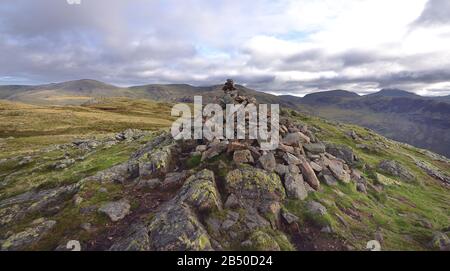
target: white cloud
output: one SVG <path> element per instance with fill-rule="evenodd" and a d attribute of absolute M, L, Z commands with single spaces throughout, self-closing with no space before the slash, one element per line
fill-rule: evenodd
<path fill-rule="evenodd" d="M 95 0 L 83 1 L 81 6 L 67 5 L 64 0 L 47 0 L 35 1 L 19 0 L 0 2 L 0 58 L 9 65 L 0 65 L 0 77 L 5 84 L 15 77 L 37 82 L 59 81 L 87 77 L 123 84 L 162 82 L 181 82 L 205 85 L 222 82 L 226 77 L 235 77 L 244 81 L 240 83 L 267 91 L 300 94 L 318 90 L 342 88 L 364 92 L 393 85 L 424 93 L 445 93 L 450 65 L 450 26 L 442 15 L 449 6 L 440 0 L 281 0 L 277 1 L 265 0 L 250 1 L 232 0 L 188 0 L 184 1 L 166 0 Z M 21 16 L 32 12 L 33 16 Z"/>

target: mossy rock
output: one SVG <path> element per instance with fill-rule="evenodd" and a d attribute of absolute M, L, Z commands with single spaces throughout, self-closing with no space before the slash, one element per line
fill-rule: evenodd
<path fill-rule="evenodd" d="M 261 251 L 280 251 L 280 247 L 278 243 L 268 234 L 262 231 L 256 231 L 250 236 L 249 240 L 251 243 L 251 248 L 252 250 Z"/>
<path fill-rule="evenodd" d="M 232 193 L 243 199 L 253 201 L 257 204 L 261 204 L 261 200 L 276 201 L 282 201 L 287 197 L 281 181 L 278 175 L 274 173 L 270 173 L 260 169 L 249 167 L 243 167 L 229 172 L 226 178 L 226 186 L 227 192 Z"/>

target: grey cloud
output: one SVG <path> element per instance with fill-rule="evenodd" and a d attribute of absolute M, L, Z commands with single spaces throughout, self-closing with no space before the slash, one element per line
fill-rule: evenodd
<path fill-rule="evenodd" d="M 413 24 L 413 26 L 432 26 L 446 24 L 450 23 L 450 1 L 446 0 L 429 0 L 426 4 L 424 9 L 421 15 L 417 18 Z"/>

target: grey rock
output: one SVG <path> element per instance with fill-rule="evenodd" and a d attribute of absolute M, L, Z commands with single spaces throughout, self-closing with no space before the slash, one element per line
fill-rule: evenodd
<path fill-rule="evenodd" d="M 392 160 L 385 160 L 381 162 L 380 161 L 379 167 L 381 170 L 389 174 L 400 178 L 406 181 L 412 181 L 416 178 L 415 177 L 410 171 L 397 162 Z"/>
<path fill-rule="evenodd" d="M 192 208 L 196 210 L 201 212 L 205 211 L 222 210 L 222 204 L 218 190 L 215 182 L 214 173 L 211 171 L 205 169 L 192 176 L 188 178 L 179 191 L 177 195 L 173 200 L 178 204 L 183 203 L 188 205 Z"/>
<path fill-rule="evenodd" d="M 307 198 L 308 194 L 306 190 L 302 176 L 298 174 L 294 174 L 288 173 L 285 177 L 285 184 L 286 192 L 289 198 L 303 200 Z"/>
<path fill-rule="evenodd" d="M 307 207 L 308 211 L 314 214 L 323 215 L 327 214 L 327 210 L 325 206 L 324 206 L 318 202 L 314 201 L 311 201 L 307 203 Z"/>
<path fill-rule="evenodd" d="M 361 182 L 360 182 L 356 184 L 357 191 L 358 191 L 362 193 L 367 194 L 367 188 L 365 184 Z"/>
<path fill-rule="evenodd" d="M 275 172 L 280 176 L 282 177 L 286 174 L 290 172 L 289 171 L 288 166 L 280 164 L 277 164 L 275 168 Z"/>
<path fill-rule="evenodd" d="M 286 223 L 291 224 L 292 224 L 299 221 L 299 218 L 293 214 L 288 211 L 284 209 L 281 211 L 281 215 L 286 222 Z"/>
<path fill-rule="evenodd" d="M 330 144 L 326 144 L 326 152 L 327 152 L 338 158 L 343 160 L 348 164 L 352 165 L 353 164 L 357 161 L 357 156 L 356 156 L 351 148 L 345 145 Z"/>
<path fill-rule="evenodd" d="M 321 180 L 326 184 L 330 186 L 334 186 L 337 185 L 337 181 L 331 174 L 331 173 L 329 174 L 322 174 L 321 176 Z"/>
<path fill-rule="evenodd" d="M 131 206 L 130 205 L 128 201 L 129 200 L 119 200 L 121 201 L 109 202 L 101 206 L 98 211 L 107 215 L 111 220 L 111 221 L 116 222 L 123 219 L 127 215 L 129 214 Z"/>
<path fill-rule="evenodd" d="M 212 142 L 208 147 L 208 149 L 207 150 L 203 152 L 201 160 L 204 161 L 215 157 L 219 155 L 225 151 L 227 147 L 227 143 L 225 142 Z"/>
<path fill-rule="evenodd" d="M 259 160 L 260 165 L 261 163 L 262 168 L 266 170 L 267 171 L 271 172 L 275 170 L 277 166 L 274 154 L 271 152 L 261 156 Z"/>
<path fill-rule="evenodd" d="M 301 164 L 301 160 L 295 156 L 289 153 L 285 153 L 283 157 L 284 160 L 290 165 L 297 165 Z"/>
<path fill-rule="evenodd" d="M 227 199 L 224 205 L 226 209 L 227 208 L 231 208 L 232 209 L 241 207 L 238 199 L 234 194 L 231 194 Z"/>
<path fill-rule="evenodd" d="M 320 187 L 320 183 L 314 171 L 307 160 L 306 159 L 302 157 L 301 160 L 301 166 L 300 164 L 301 171 L 303 175 L 304 179 L 314 190 L 318 190 Z"/>
<path fill-rule="evenodd" d="M 300 132 L 294 132 L 296 133 L 292 133 L 288 134 L 283 138 L 281 143 L 285 145 L 292 146 L 301 146 L 301 144 L 306 143 L 310 143 L 310 138 Z"/>
<path fill-rule="evenodd" d="M 170 189 L 181 186 L 187 178 L 188 176 L 188 171 L 184 171 L 180 172 L 168 173 L 165 178 L 162 184 L 163 189 Z"/>
<path fill-rule="evenodd" d="M 313 154 L 320 154 L 325 153 L 326 149 L 326 146 L 322 143 L 312 143 L 308 144 L 304 144 L 303 146 L 306 151 Z"/>
<path fill-rule="evenodd" d="M 32 157 L 28 156 L 24 157 L 23 157 L 21 161 L 17 164 L 20 166 L 22 166 L 32 163 L 33 161 Z"/>
<path fill-rule="evenodd" d="M 9 250 L 13 251 L 17 250 L 21 250 L 34 243 L 38 241 L 52 229 L 56 224 L 56 222 L 52 220 L 47 221 L 43 219 L 38 219 L 33 222 L 31 227 L 28 228 L 23 231 L 13 235 L 8 238 L 1 246 L 1 250 Z"/>
<path fill-rule="evenodd" d="M 294 174 L 299 174 L 300 172 L 300 170 L 298 166 L 294 165 L 289 165 L 288 168 L 289 173 Z"/>
<path fill-rule="evenodd" d="M 233 156 L 233 160 L 236 164 L 249 163 L 254 163 L 254 160 L 250 151 L 251 150 L 238 150 L 234 152 Z"/>
<path fill-rule="evenodd" d="M 185 205 L 180 205 L 172 202 L 156 214 L 147 229 L 151 247 L 151 250 L 164 251 L 204 251 L 213 250 L 209 235 L 192 210 Z"/>
<path fill-rule="evenodd" d="M 450 185 L 450 177 L 448 176 L 443 172 L 436 168 L 435 168 L 428 164 L 422 161 L 415 159 L 415 161 L 416 165 L 422 169 L 430 176 L 444 183 L 445 184 Z"/>
<path fill-rule="evenodd" d="M 270 173 L 257 168 L 241 168 L 229 172 L 226 177 L 226 189 L 228 193 L 236 195 L 242 202 L 255 207 L 259 207 L 262 205 L 266 205 L 272 202 L 281 202 L 285 197 L 285 190 L 278 175 L 274 173 Z"/>
<path fill-rule="evenodd" d="M 323 169 L 320 165 L 314 162 L 310 162 L 310 165 L 315 172 L 321 172 Z"/>
<path fill-rule="evenodd" d="M 140 158 L 139 159 L 139 168 L 140 176 L 144 178 L 150 178 L 160 173 L 164 174 L 168 173 L 173 166 L 175 160 L 174 158 L 176 155 L 175 147 L 173 145 L 169 145 L 164 147 L 160 149 L 155 150 Z"/>
<path fill-rule="evenodd" d="M 122 239 L 116 242 L 110 247 L 109 251 L 149 251 L 151 249 L 149 236 L 147 232 L 147 227 L 143 224 L 135 224 L 131 226 Z"/>
<path fill-rule="evenodd" d="M 328 163 L 328 167 L 331 172 L 335 178 L 345 183 L 349 183 L 351 181 L 350 176 L 350 174 L 344 169 L 344 165 L 341 161 L 337 160 L 329 160 Z"/>
<path fill-rule="evenodd" d="M 145 179 L 140 180 L 136 186 L 137 189 L 156 189 L 161 186 L 162 182 L 158 179 L 154 178 L 156 179 L 144 180 Z"/>

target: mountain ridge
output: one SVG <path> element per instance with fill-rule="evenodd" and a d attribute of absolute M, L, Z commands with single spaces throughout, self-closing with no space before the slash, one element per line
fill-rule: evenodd
<path fill-rule="evenodd" d="M 238 91 L 247 96 L 254 96 L 260 103 L 275 104 L 332 120 L 355 124 L 372 129 L 390 138 L 422 148 L 425 148 L 450 157 L 450 136 L 448 132 L 450 128 L 450 100 L 449 96 L 437 97 L 425 97 L 402 90 L 396 89 L 384 89 L 372 94 L 360 96 L 356 93 L 344 90 L 334 90 L 309 94 L 302 98 L 288 95 L 277 96 L 248 88 L 241 85 L 236 85 Z M 36 86 L 0 86 L 0 99 L 23 102 L 31 104 L 52 105 L 78 105 L 112 97 L 126 97 L 136 99 L 147 99 L 175 103 L 181 102 L 192 103 L 194 96 L 202 96 L 204 104 L 212 102 L 222 93 L 221 85 L 205 86 L 194 86 L 186 84 L 150 84 L 126 87 L 120 87 L 89 79 L 83 79 L 59 83 L 55 83 Z"/>

